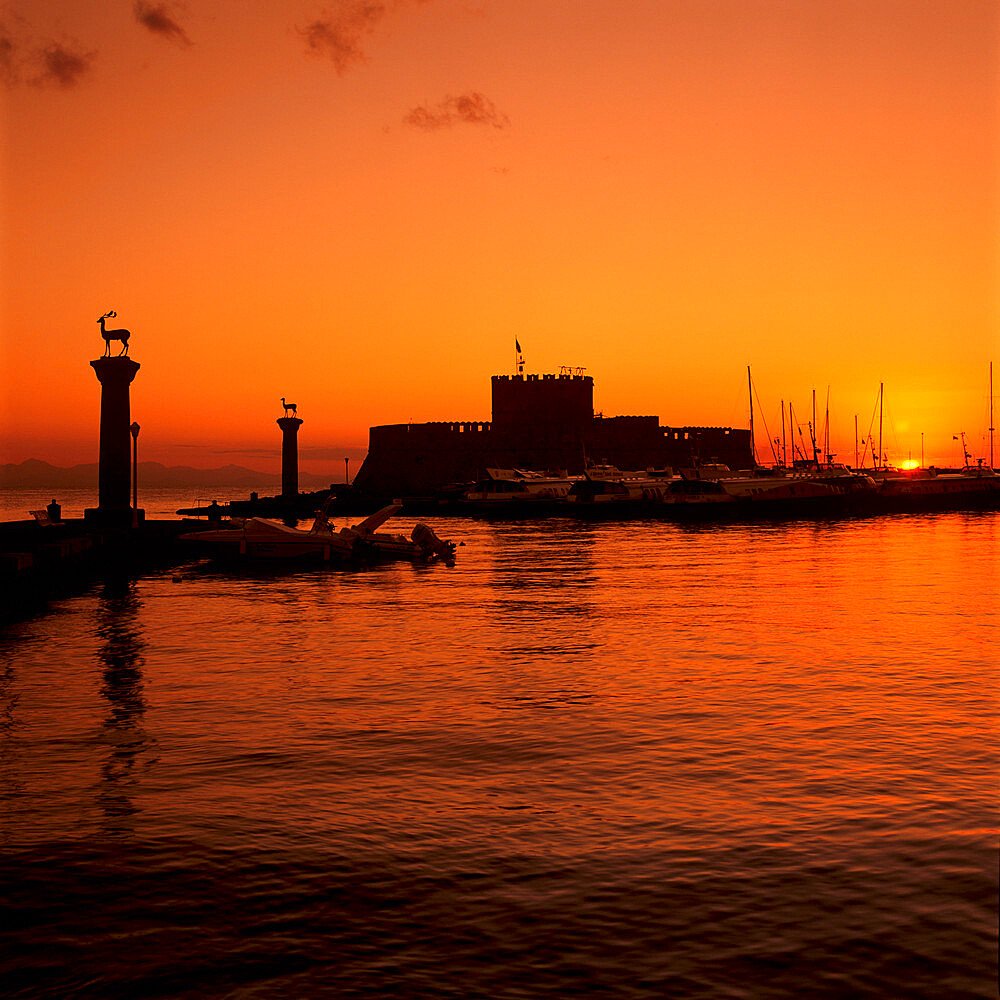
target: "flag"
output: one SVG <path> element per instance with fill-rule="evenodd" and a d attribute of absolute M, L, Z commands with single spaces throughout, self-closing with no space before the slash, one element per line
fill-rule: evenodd
<path fill-rule="evenodd" d="M 516 351 L 519 355 L 522 351 L 519 343 L 517 339 L 515 339 L 515 343 Z"/>

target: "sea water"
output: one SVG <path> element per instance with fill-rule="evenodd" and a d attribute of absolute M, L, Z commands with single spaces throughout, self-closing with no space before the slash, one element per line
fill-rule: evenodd
<path fill-rule="evenodd" d="M 996 996 L 998 775 L 997 558 L 1000 514 L 943 514 L 687 528 L 654 521 L 615 522 L 431 520 L 439 535 L 462 543 L 455 567 L 396 564 L 354 570 L 225 570 L 197 560 L 134 580 L 108 579 L 3 628 L 0 688 L 0 980 L 9 997 L 722 998 L 980 998 Z"/>

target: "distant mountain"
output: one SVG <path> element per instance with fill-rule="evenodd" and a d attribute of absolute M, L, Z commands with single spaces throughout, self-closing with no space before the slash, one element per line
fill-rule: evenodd
<path fill-rule="evenodd" d="M 157 462 L 139 462 L 139 483 L 142 488 L 176 487 L 280 486 L 281 474 L 264 473 L 231 464 L 213 469 L 200 469 L 184 466 L 167 466 Z M 0 487 L 10 489 L 87 488 L 98 489 L 98 463 L 79 464 L 68 468 L 58 467 L 37 459 L 29 459 L 21 463 L 0 465 Z M 332 478 L 299 471 L 299 489 L 314 489 L 329 486 Z"/>

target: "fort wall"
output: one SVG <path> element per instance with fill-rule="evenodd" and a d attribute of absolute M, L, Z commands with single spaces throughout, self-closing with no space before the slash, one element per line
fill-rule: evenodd
<path fill-rule="evenodd" d="M 593 380 L 589 376 L 558 376 L 493 376 L 493 421 L 444 421 L 371 427 L 368 456 L 354 480 L 357 488 L 387 496 L 428 496 L 447 484 L 475 481 L 490 467 L 566 471 L 569 475 L 583 473 L 586 463 L 614 465 L 623 470 L 654 468 L 686 468 L 709 462 L 722 462 L 736 469 L 752 466 L 749 431 L 722 427 L 661 426 L 657 416 L 593 416 Z"/>

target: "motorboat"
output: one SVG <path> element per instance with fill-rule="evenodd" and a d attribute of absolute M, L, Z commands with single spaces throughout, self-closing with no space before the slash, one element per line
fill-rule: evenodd
<path fill-rule="evenodd" d="M 683 505 L 689 508 L 733 504 L 737 502 L 736 497 L 729 493 L 717 481 L 709 479 L 695 479 L 681 478 L 670 483 L 669 487 L 663 498 L 664 504 Z"/>
<path fill-rule="evenodd" d="M 362 557 L 371 556 L 381 559 L 401 559 L 416 562 L 429 562 L 440 560 L 450 564 L 454 562 L 456 547 L 454 542 L 440 539 L 430 527 L 421 521 L 414 526 L 409 538 L 403 535 L 377 531 L 383 524 L 402 510 L 402 504 L 393 504 L 385 507 L 353 527 L 343 527 L 335 536 L 349 543 L 356 554 Z M 323 516 L 322 511 L 317 520 Z"/>
<path fill-rule="evenodd" d="M 560 501 L 565 500 L 575 480 L 563 475 L 551 475 L 544 473 L 514 469 L 486 468 L 486 475 L 463 493 L 461 503 L 483 506 L 517 503 L 530 503 Z"/>
<path fill-rule="evenodd" d="M 939 469 L 932 467 L 924 469 L 902 470 L 888 469 L 875 472 L 879 500 L 890 509 L 932 509 L 936 507 L 984 506 L 993 509 L 1000 505 L 1000 476 L 989 466 L 981 464 L 957 469 Z"/>
<path fill-rule="evenodd" d="M 566 498 L 572 504 L 613 504 L 647 502 L 662 502 L 669 493 L 672 484 L 676 479 L 671 470 L 648 470 L 644 472 L 624 472 L 610 466 L 591 467 L 584 477 L 573 483 Z"/>
<path fill-rule="evenodd" d="M 311 528 L 303 530 L 263 518 L 248 518 L 241 522 L 235 520 L 227 527 L 181 535 L 179 540 L 191 542 L 208 549 L 216 556 L 329 564 L 351 561 L 406 560 L 425 563 L 438 560 L 454 563 L 455 543 L 440 539 L 427 524 L 417 523 L 409 537 L 377 531 L 403 508 L 399 504 L 388 505 L 357 524 L 334 530 L 329 523 L 328 503 L 317 515 Z"/>
<path fill-rule="evenodd" d="M 720 478 L 716 481 L 728 493 L 737 499 L 754 502 L 767 501 L 797 501 L 849 496 L 874 493 L 876 485 L 870 476 L 852 471 L 844 467 L 833 466 L 808 469 L 769 469 L 747 474 Z"/>
<path fill-rule="evenodd" d="M 355 540 L 327 530 L 302 530 L 264 518 L 252 517 L 244 520 L 232 519 L 227 526 L 205 531 L 196 531 L 179 536 L 180 541 L 190 542 L 220 558 L 237 558 L 329 563 L 342 562 L 355 556 Z"/>

